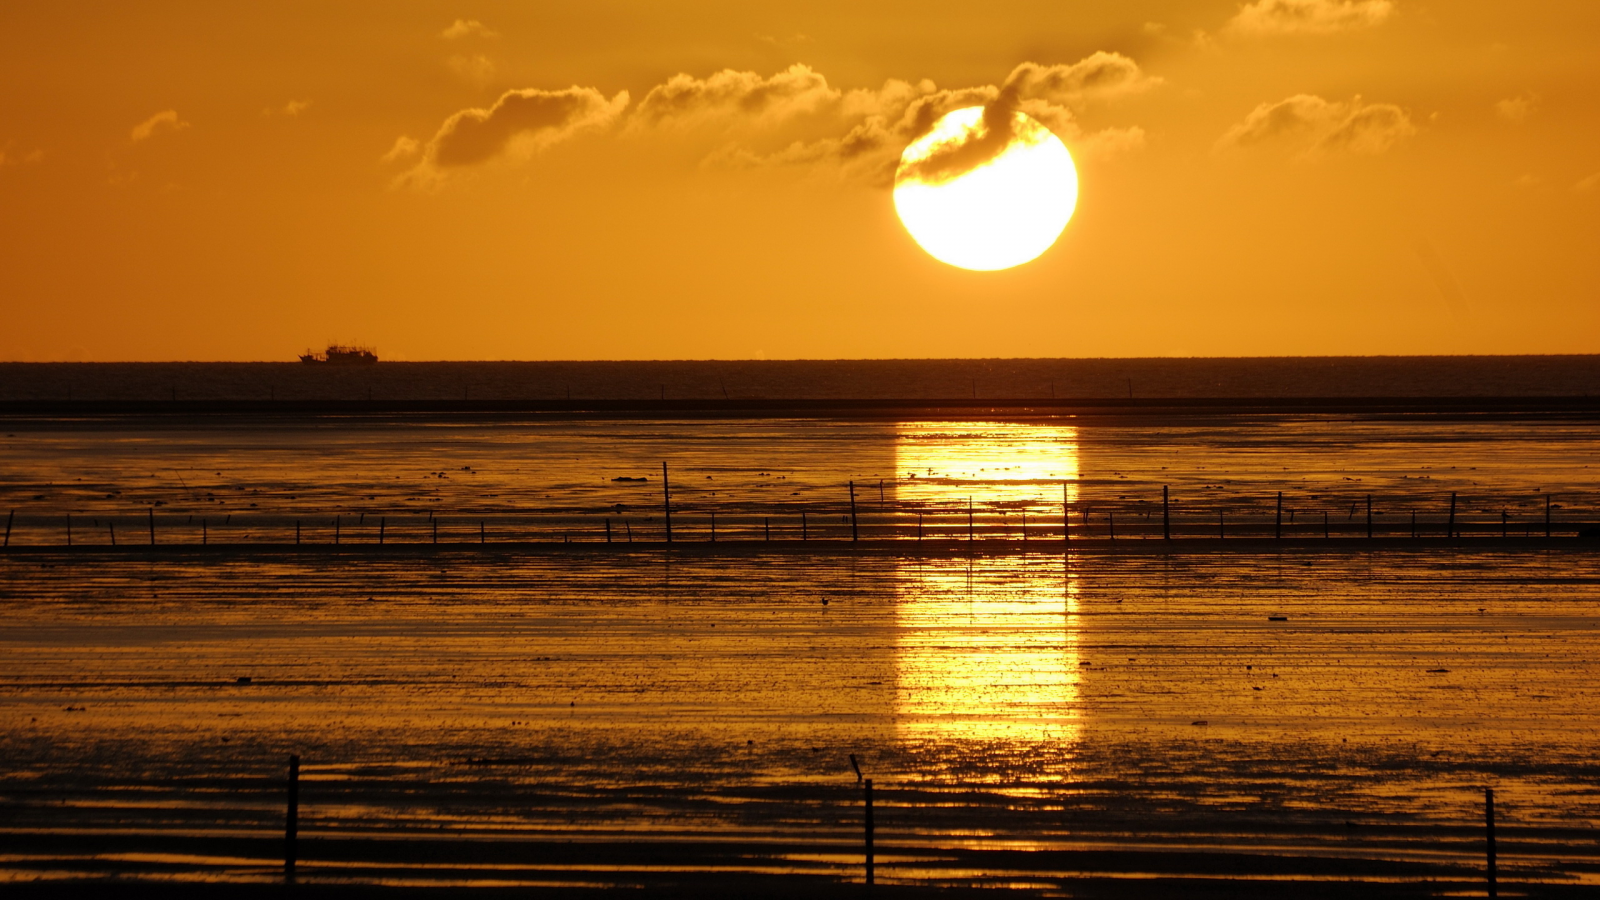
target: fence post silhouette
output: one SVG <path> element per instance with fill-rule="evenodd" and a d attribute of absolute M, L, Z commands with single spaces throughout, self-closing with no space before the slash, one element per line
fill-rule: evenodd
<path fill-rule="evenodd" d="M 605 540 L 608 544 L 612 542 L 611 524 L 608 517 L 605 521 Z"/>
<path fill-rule="evenodd" d="M 155 536 L 155 532 L 153 516 L 153 507 L 148 510 L 148 523 L 149 543 L 152 547 L 156 544 Z"/>
<path fill-rule="evenodd" d="M 1282 512 L 1283 508 L 1282 501 L 1282 491 L 1277 492 L 1276 504 L 1275 527 L 1275 539 L 1282 539 Z"/>
<path fill-rule="evenodd" d="M 714 510 L 710 514 L 710 542 L 716 542 L 716 520 Z"/>
<path fill-rule="evenodd" d="M 114 522 L 108 522 L 108 530 L 110 538 L 111 547 L 116 547 L 116 542 L 114 526 Z"/>
<path fill-rule="evenodd" d="M 380 517 L 380 525 L 379 544 L 381 545 L 385 543 L 386 521 L 386 516 L 384 517 Z"/>
<path fill-rule="evenodd" d="M 1455 525 L 1457 496 L 1455 492 L 1452 492 L 1450 501 L 1449 514 L 1447 525 L 1446 537 L 1452 540 L 1455 536 Z"/>
<path fill-rule="evenodd" d="M 14 509 L 8 513 L 5 532 L 3 547 L 8 549 L 10 536 L 14 519 Z"/>
<path fill-rule="evenodd" d="M 1069 492 L 1067 482 L 1062 482 L 1063 510 L 1063 543 L 1070 542 L 1070 513 Z M 919 540 L 920 538 L 920 515 L 919 517 Z"/>
<path fill-rule="evenodd" d="M 1373 525 L 1372 498 L 1369 493 L 1366 497 L 1366 520 L 1367 536 L 1370 540 L 1373 536 Z"/>
<path fill-rule="evenodd" d="M 298 795 L 299 767 L 299 755 L 290 755 L 287 790 L 287 804 L 285 830 L 285 861 L 284 865 L 285 881 L 294 882 L 297 857 L 298 813 L 299 800 Z"/>
<path fill-rule="evenodd" d="M 431 543 L 437 544 L 438 530 L 437 518 L 430 517 L 431 531 Z"/>
<path fill-rule="evenodd" d="M 1169 486 L 1163 485 L 1163 540 L 1171 540 L 1170 523 L 1170 501 Z"/>
<path fill-rule="evenodd" d="M 670 503 L 670 484 L 667 464 L 664 460 L 662 464 L 663 478 L 663 496 L 666 542 L 671 544 L 672 540 L 671 510 Z"/>
<path fill-rule="evenodd" d="M 875 834 L 873 792 L 873 779 L 864 779 L 864 814 L 865 878 L 866 884 L 871 885 L 875 883 L 875 869 L 874 844 Z"/>
<path fill-rule="evenodd" d="M 971 497 L 969 497 L 969 542 L 974 541 L 974 517 L 973 502 Z"/>
<path fill-rule="evenodd" d="M 1546 493 L 1545 520 L 1545 536 L 1548 538 L 1552 536 L 1551 509 L 1551 496 Z"/>
<path fill-rule="evenodd" d="M 340 529 L 342 516 L 336 516 L 335 525 L 335 545 L 340 544 Z"/>
<path fill-rule="evenodd" d="M 764 540 L 771 542 L 770 541 L 770 517 L 764 517 L 763 521 L 764 525 Z"/>
<path fill-rule="evenodd" d="M 486 533 L 484 520 L 480 520 L 480 544 L 486 543 Z"/>
<path fill-rule="evenodd" d="M 70 512 L 66 516 L 66 542 L 68 547 L 72 547 L 72 525 Z"/>
<path fill-rule="evenodd" d="M 204 546 L 208 544 L 208 533 L 207 520 L 203 518 L 202 521 L 202 545 Z"/>
<path fill-rule="evenodd" d="M 1485 788 L 1486 865 L 1487 892 L 1489 897 L 1497 897 L 1497 864 L 1495 824 L 1494 792 L 1492 788 Z"/>
<path fill-rule="evenodd" d="M 802 511 L 802 541 L 807 541 L 808 539 L 807 515 L 805 511 Z"/>
<path fill-rule="evenodd" d="M 857 514 L 856 501 L 853 480 L 849 484 L 851 535 L 852 542 L 858 541 Z"/>

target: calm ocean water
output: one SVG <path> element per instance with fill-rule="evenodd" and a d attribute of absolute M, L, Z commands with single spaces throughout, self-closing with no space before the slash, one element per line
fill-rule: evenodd
<path fill-rule="evenodd" d="M 272 398 L 284 400 L 429 400 L 650 399 L 792 398 L 1003 399 L 1028 398 L 1354 397 L 1579 396 L 1600 394 L 1600 356 L 1524 356 L 1520 357 L 1383 357 L 1357 358 L 913 360 L 577 362 L 384 362 L 370 367 L 332 367 L 285 363 L 0 363 L 0 400 L 260 400 Z"/>

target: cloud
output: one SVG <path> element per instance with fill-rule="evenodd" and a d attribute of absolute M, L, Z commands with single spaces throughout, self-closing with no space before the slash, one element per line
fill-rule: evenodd
<path fill-rule="evenodd" d="M 157 113 L 134 127 L 131 132 L 131 140 L 137 143 L 148 139 L 154 135 L 158 129 L 165 127 L 174 131 L 180 131 L 190 127 L 190 123 L 181 120 L 175 110 L 170 109 Z"/>
<path fill-rule="evenodd" d="M 469 38 L 493 39 L 499 37 L 498 33 L 485 26 L 481 21 L 474 19 L 458 19 L 440 33 L 441 38 L 447 40 L 459 40 Z"/>
<path fill-rule="evenodd" d="M 485 86 L 493 80 L 496 70 L 496 64 L 485 54 L 459 54 L 448 58 L 447 64 L 455 75 L 463 81 L 479 87 Z"/>
<path fill-rule="evenodd" d="M 1294 34 L 1324 34 L 1379 25 L 1394 13 L 1394 0 L 1257 0 L 1243 6 L 1224 28 L 1227 32 L 1249 36 L 1264 36 Z"/>
<path fill-rule="evenodd" d="M 464 110 L 451 116 L 422 151 L 422 160 L 407 178 L 413 181 L 493 159 L 514 146 L 538 148 L 620 122 L 619 133 L 632 140 L 666 137 L 712 144 L 702 163 L 710 167 L 803 166 L 830 168 L 880 184 L 892 184 L 903 147 L 928 131 L 941 116 L 958 108 L 984 106 L 989 127 L 958 146 L 947 147 L 917 168 L 916 178 L 946 179 L 991 159 L 1016 139 L 1012 114 L 1021 111 L 1045 124 L 1062 138 L 1079 144 L 1091 157 L 1104 158 L 1143 147 L 1144 131 L 1133 127 L 1085 134 L 1077 115 L 1089 106 L 1153 88 L 1161 83 L 1126 56 L 1101 52 L 1069 65 L 1018 64 L 1000 84 L 942 89 L 930 81 L 889 80 L 875 89 L 841 89 L 810 67 L 799 63 L 771 75 L 727 69 L 702 77 L 679 73 L 652 88 L 628 111 L 626 92 L 608 100 L 595 88 L 574 87 L 563 91 L 511 91 L 489 109 Z M 402 152 L 399 143 L 386 159 Z"/>
<path fill-rule="evenodd" d="M 35 149 L 26 153 L 20 153 L 14 150 L 14 142 L 8 140 L 0 149 L 0 167 L 37 164 L 43 160 L 44 154 L 43 149 Z"/>
<path fill-rule="evenodd" d="M 1245 148 L 1288 139 L 1302 143 L 1307 157 L 1323 153 L 1344 151 L 1371 155 L 1385 152 L 1401 140 L 1415 134 L 1417 130 L 1406 111 L 1392 104 L 1367 104 L 1358 96 L 1347 102 L 1331 102 L 1314 95 L 1300 94 L 1278 102 L 1258 106 L 1219 140 L 1217 150 Z"/>
<path fill-rule="evenodd" d="M 1537 94 L 1529 92 L 1509 99 L 1499 101 L 1495 105 L 1495 111 L 1500 118 L 1512 123 L 1519 123 L 1527 119 L 1535 112 L 1540 98 Z"/>
<path fill-rule="evenodd" d="M 1583 193 L 1593 192 L 1596 188 L 1600 188 L 1600 173 L 1595 173 L 1584 178 L 1575 183 L 1573 189 L 1578 192 Z"/>
<path fill-rule="evenodd" d="M 408 136 L 401 136 L 396 141 L 392 148 L 380 158 L 381 162 L 388 163 L 416 156 L 423 148 L 420 142 Z"/>
<path fill-rule="evenodd" d="M 296 117 L 311 107 L 313 101 L 307 101 L 290 100 L 280 108 L 264 108 L 261 116 L 266 117 L 277 115 Z"/>
<path fill-rule="evenodd" d="M 490 109 L 465 109 L 450 116 L 424 148 L 422 161 L 402 179 L 414 183 L 434 182 L 447 170 L 480 164 L 502 156 L 526 156 L 565 140 L 585 130 L 603 128 L 615 122 L 630 100 L 626 90 L 608 99 L 596 89 L 576 86 L 562 90 L 525 89 L 505 92 Z"/>

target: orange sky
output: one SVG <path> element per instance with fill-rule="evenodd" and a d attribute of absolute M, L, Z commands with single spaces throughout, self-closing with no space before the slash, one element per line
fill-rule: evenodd
<path fill-rule="evenodd" d="M 283 360 L 333 339 L 372 343 L 386 359 L 950 357 L 1600 352 L 1600 3 L 1469 0 L 1155 0 L 962 3 L 466 2 L 220 4 L 214 2 L 0 4 L 0 360 Z M 1080 162 L 1080 206 L 1059 243 L 1036 261 L 1005 272 L 966 272 L 937 262 L 914 245 L 896 218 L 884 175 L 909 137 L 907 112 L 989 92 L 1022 79 Z"/>

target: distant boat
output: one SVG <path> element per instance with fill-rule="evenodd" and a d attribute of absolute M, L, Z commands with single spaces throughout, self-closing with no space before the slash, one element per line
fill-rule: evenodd
<path fill-rule="evenodd" d="M 299 356 L 300 362 L 308 364 L 355 365 L 366 365 L 378 362 L 378 357 L 371 348 L 359 347 L 346 345 L 330 344 L 324 353 L 320 354 L 310 351 Z"/>

